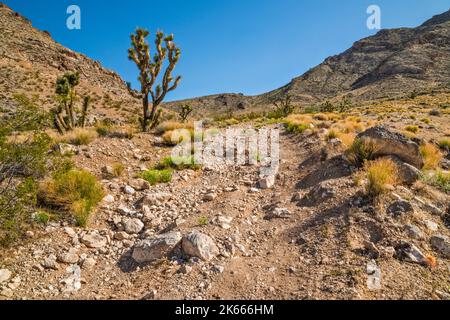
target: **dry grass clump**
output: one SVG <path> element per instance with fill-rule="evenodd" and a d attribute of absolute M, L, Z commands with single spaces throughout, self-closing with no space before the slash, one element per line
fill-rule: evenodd
<path fill-rule="evenodd" d="M 166 133 L 166 132 L 173 131 L 179 129 L 184 129 L 193 130 L 194 128 L 192 123 L 183 123 L 175 121 L 165 121 L 156 127 L 155 132 L 158 135 L 162 135 Z"/>
<path fill-rule="evenodd" d="M 439 149 L 434 145 L 429 143 L 420 146 L 420 152 L 422 156 L 424 159 L 424 165 L 423 170 L 431 170 L 436 169 L 439 165 L 441 161 L 443 156 Z"/>
<path fill-rule="evenodd" d="M 365 162 L 374 159 L 374 155 L 376 151 L 376 147 L 374 143 L 370 141 L 367 141 L 359 139 L 355 139 L 354 141 L 346 153 L 348 159 L 355 165 L 359 167 L 364 166 Z"/>
<path fill-rule="evenodd" d="M 395 185 L 398 180 L 398 170 L 397 166 L 391 159 L 385 158 L 381 158 L 374 161 L 368 162 L 365 165 L 365 172 L 367 180 L 366 189 L 367 194 L 373 197 L 376 197 L 383 193 L 387 192 L 387 185 Z"/>
<path fill-rule="evenodd" d="M 57 136 L 53 136 L 53 140 L 57 143 L 66 143 L 76 145 L 78 146 L 83 145 L 87 145 L 94 141 L 96 138 L 97 140 L 98 135 L 96 131 L 92 129 L 82 128 L 77 128 L 73 130 L 66 133 L 67 134 Z"/>
<path fill-rule="evenodd" d="M 120 177 L 123 173 L 125 169 L 125 166 L 121 163 L 114 163 L 112 166 L 112 172 L 115 177 Z"/>
<path fill-rule="evenodd" d="M 415 134 L 419 131 L 419 130 L 418 126 L 412 125 L 408 125 L 410 126 L 406 126 L 405 129 L 406 131 L 411 132 Z"/>

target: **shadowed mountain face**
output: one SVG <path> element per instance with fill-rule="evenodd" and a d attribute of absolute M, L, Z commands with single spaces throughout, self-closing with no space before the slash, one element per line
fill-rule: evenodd
<path fill-rule="evenodd" d="M 404 28 L 380 31 L 375 35 L 358 41 L 350 48 L 341 54 L 327 58 L 323 63 L 313 68 L 283 87 L 261 95 L 250 97 L 239 94 L 220 94 L 167 103 L 169 108 L 187 103 L 193 106 L 197 116 L 205 116 L 231 111 L 235 112 L 258 111 L 269 106 L 274 99 L 288 93 L 296 104 L 308 104 L 349 94 L 355 99 L 363 100 L 409 94 L 415 90 L 419 91 L 450 86 L 450 10 L 429 20 L 417 28 Z M 80 92 L 87 94 L 93 93 L 100 115 L 111 112 L 120 117 L 127 117 L 118 106 L 125 103 L 130 112 L 138 112 L 140 104 L 128 94 L 125 83 L 117 74 L 104 68 L 98 63 L 55 42 L 47 32 L 37 30 L 32 26 L 31 22 L 0 3 L 0 103 L 7 109 L 13 104 L 11 96 L 16 93 L 39 94 L 42 104 L 52 105 L 53 85 L 56 77 L 70 70 L 80 71 L 81 79 Z"/>

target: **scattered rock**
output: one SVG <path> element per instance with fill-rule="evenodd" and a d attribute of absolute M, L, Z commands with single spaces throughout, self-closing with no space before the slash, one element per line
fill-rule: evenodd
<path fill-rule="evenodd" d="M 142 231 L 143 227 L 144 229 L 144 223 L 139 219 L 135 218 L 131 218 L 129 219 L 125 219 L 123 222 L 125 232 L 129 234 L 137 234 Z"/>
<path fill-rule="evenodd" d="M 430 242 L 433 249 L 440 253 L 447 258 L 450 258 L 450 241 L 448 237 L 440 234 L 438 234 L 431 237 Z"/>
<path fill-rule="evenodd" d="M 89 258 L 84 259 L 82 263 L 82 268 L 85 269 L 90 269 L 95 266 L 96 262 L 97 261 L 93 258 L 87 257 Z"/>
<path fill-rule="evenodd" d="M 129 184 L 132 188 L 138 191 L 142 191 L 145 190 L 150 189 L 150 183 L 147 181 L 141 178 L 137 179 L 135 179 L 130 181 Z"/>
<path fill-rule="evenodd" d="M 101 169 L 101 171 L 104 177 L 106 178 L 110 178 L 114 177 L 114 170 L 112 166 L 106 165 L 108 166 L 103 166 Z"/>
<path fill-rule="evenodd" d="M 81 271 L 79 266 L 77 265 L 72 265 L 66 268 L 66 272 L 70 274 L 71 275 L 67 278 L 61 281 L 61 283 L 65 285 L 65 287 L 62 292 L 65 293 L 71 293 L 77 291 L 81 288 Z"/>
<path fill-rule="evenodd" d="M 102 247 L 106 246 L 107 242 L 106 238 L 98 234 L 98 233 L 93 232 L 91 233 L 86 234 L 81 238 L 81 242 L 90 248 L 102 248 Z"/>
<path fill-rule="evenodd" d="M 64 143 L 60 143 L 56 145 L 54 149 L 55 151 L 60 153 L 63 156 L 68 156 L 78 154 L 79 151 L 77 147 L 73 145 Z"/>
<path fill-rule="evenodd" d="M 388 207 L 387 212 L 391 214 L 395 217 L 398 217 L 405 214 L 414 212 L 414 210 L 410 202 L 403 200 L 398 200 L 394 202 Z"/>
<path fill-rule="evenodd" d="M 413 263 L 417 263 L 423 265 L 427 265 L 427 260 L 424 254 L 415 245 L 403 240 L 395 247 L 396 252 L 396 256 L 398 259 Z"/>
<path fill-rule="evenodd" d="M 290 217 L 291 213 L 287 208 L 281 208 L 275 207 L 268 215 L 267 214 L 265 218 L 270 220 L 271 219 L 277 218 L 281 219 L 288 218 Z"/>
<path fill-rule="evenodd" d="M 408 236 L 412 238 L 417 240 L 421 240 L 425 238 L 424 234 L 422 233 L 418 227 L 410 224 L 406 224 L 408 225 L 405 225 L 404 229 Z"/>
<path fill-rule="evenodd" d="M 56 256 L 52 254 L 53 255 L 50 255 L 43 261 L 42 266 L 46 269 L 51 269 L 56 270 L 59 268 L 59 264 L 57 262 Z"/>
<path fill-rule="evenodd" d="M 274 175 L 270 175 L 272 176 L 265 177 L 261 179 L 258 181 L 258 185 L 260 189 L 270 189 L 274 186 L 275 182 L 275 177 Z"/>
<path fill-rule="evenodd" d="M 136 192 L 134 188 L 128 185 L 126 185 L 125 187 L 124 185 L 123 192 L 126 194 L 130 195 L 134 195 Z"/>
<path fill-rule="evenodd" d="M 204 194 L 203 200 L 206 201 L 212 201 L 218 196 L 214 193 L 209 193 L 205 195 Z"/>
<path fill-rule="evenodd" d="M 431 231 L 437 231 L 438 229 L 438 224 L 430 220 L 425 220 L 424 223 L 427 228 Z"/>
<path fill-rule="evenodd" d="M 9 280 L 12 274 L 8 269 L 0 269 L 0 284 Z"/>
<path fill-rule="evenodd" d="M 63 253 L 62 254 L 58 256 L 58 261 L 69 264 L 75 264 L 79 261 L 79 257 L 75 250 L 72 249 L 67 252 Z"/>
<path fill-rule="evenodd" d="M 210 260 L 219 254 L 219 250 L 213 240 L 208 236 L 197 231 L 193 231 L 184 237 L 183 236 L 182 244 L 182 248 L 184 253 L 190 256 L 197 257 L 201 259 L 206 261 Z"/>
<path fill-rule="evenodd" d="M 114 196 L 112 195 L 107 195 L 103 198 L 103 202 L 109 203 L 113 203 L 115 200 Z"/>
<path fill-rule="evenodd" d="M 133 250 L 132 257 L 136 262 L 141 263 L 150 262 L 164 257 L 171 253 L 181 240 L 183 236 L 178 232 L 172 232 L 166 233 L 153 238 L 149 239 L 142 240 L 136 244 Z"/>

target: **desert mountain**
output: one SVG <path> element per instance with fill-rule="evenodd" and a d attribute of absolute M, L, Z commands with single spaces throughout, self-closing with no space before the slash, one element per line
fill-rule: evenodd
<path fill-rule="evenodd" d="M 95 114 L 100 115 L 113 115 L 125 117 L 125 113 L 121 112 L 121 106 L 126 103 L 130 104 L 135 102 L 129 94 L 125 83 L 118 74 L 102 67 L 100 63 L 89 58 L 84 55 L 73 51 L 55 42 L 49 32 L 39 30 L 33 27 L 31 21 L 15 12 L 0 2 L 0 105 L 8 111 L 14 104 L 13 95 L 23 93 L 37 96 L 41 105 L 50 107 L 55 103 L 53 98 L 54 92 L 54 85 L 56 78 L 68 71 L 74 70 L 79 71 L 81 79 L 80 88 L 80 93 L 93 95 Z"/>
<path fill-rule="evenodd" d="M 356 99 L 364 100 L 409 94 L 414 91 L 427 90 L 450 87 L 450 10 L 432 18 L 416 28 L 402 28 L 380 31 L 375 35 L 358 41 L 350 48 L 341 54 L 327 58 L 324 62 L 282 87 L 271 92 L 253 97 L 231 94 L 216 95 L 181 101 L 176 103 L 189 103 L 195 106 L 203 106 L 207 105 L 209 109 L 215 110 L 233 108 L 237 111 L 252 105 L 256 107 L 270 105 L 273 99 L 286 93 L 290 94 L 297 103 L 317 103 L 324 99 L 332 99 L 348 93 Z"/>

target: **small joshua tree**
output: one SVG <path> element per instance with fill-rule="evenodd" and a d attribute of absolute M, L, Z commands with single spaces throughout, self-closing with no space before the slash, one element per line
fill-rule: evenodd
<path fill-rule="evenodd" d="M 173 79 L 172 73 L 180 57 L 181 51 L 175 44 L 173 35 L 165 36 L 163 32 L 159 31 L 156 33 L 155 46 L 156 52 L 153 58 L 151 58 L 150 51 L 150 47 L 146 39 L 150 33 L 146 30 L 138 28 L 135 33 L 131 35 L 131 43 L 132 47 L 128 50 L 128 56 L 130 60 L 135 62 L 140 72 L 138 79 L 141 85 L 140 92 L 131 89 L 131 85 L 128 84 L 130 94 L 139 99 L 142 99 L 143 107 L 143 116 L 139 119 L 143 131 L 146 132 L 148 127 L 153 128 L 158 125 L 160 116 L 162 111 L 158 108 L 164 99 L 167 93 L 175 89 L 178 85 L 181 79 L 180 75 Z M 166 68 L 161 81 L 163 83 L 155 85 L 160 74 L 166 59 L 168 60 L 168 64 Z M 150 97 L 151 99 L 151 108 L 150 105 Z M 163 48 L 163 40 L 165 45 Z"/>
<path fill-rule="evenodd" d="M 291 99 L 290 95 L 286 94 L 284 97 L 273 101 L 273 103 L 276 108 L 276 113 L 281 117 L 285 117 L 292 113 L 294 109 L 291 103 Z"/>
<path fill-rule="evenodd" d="M 58 107 L 54 111 L 54 124 L 59 133 L 63 134 L 67 131 L 73 130 L 76 127 L 84 127 L 90 100 L 89 96 L 84 97 L 82 111 L 79 117 L 77 115 L 77 111 L 75 107 L 75 102 L 77 98 L 75 87 L 79 84 L 79 73 L 75 72 L 69 72 L 58 78 L 56 82 L 56 88 L 55 92 L 59 103 Z"/>
<path fill-rule="evenodd" d="M 192 112 L 193 110 L 193 109 L 189 104 L 188 106 L 187 104 L 180 107 L 179 114 L 180 120 L 184 123 Z"/>

